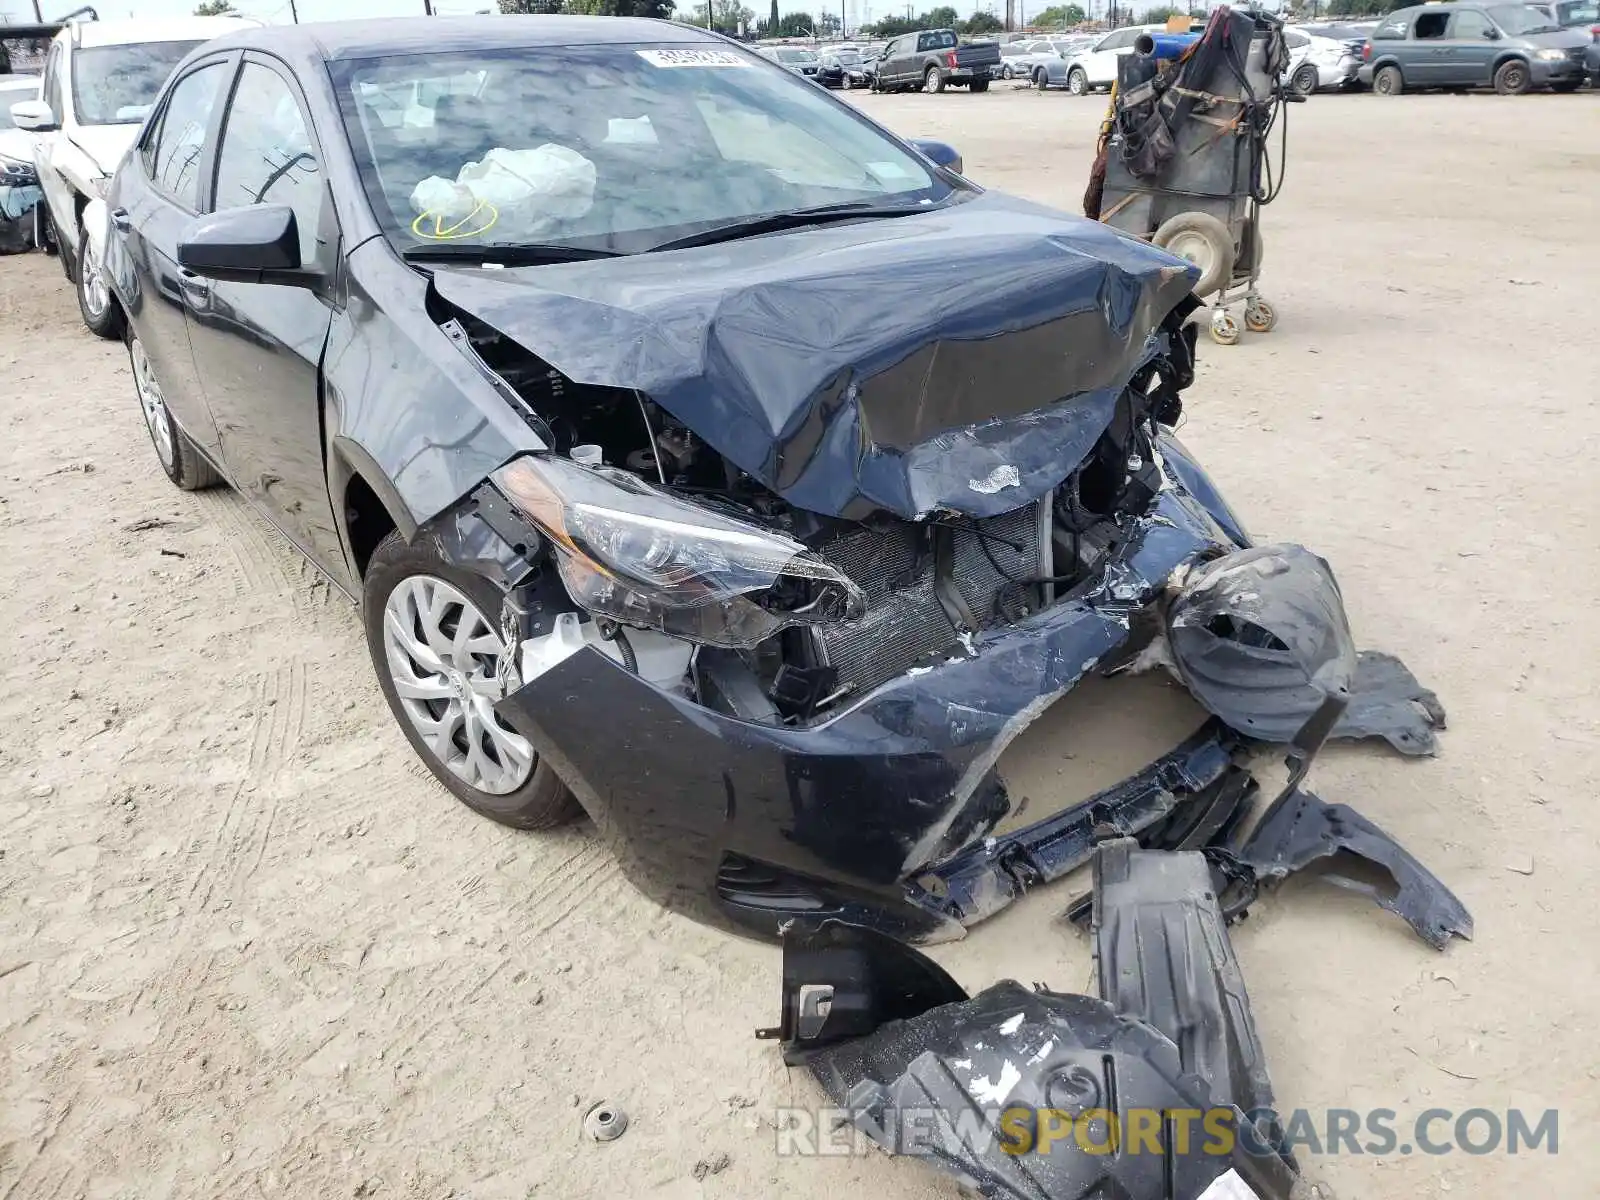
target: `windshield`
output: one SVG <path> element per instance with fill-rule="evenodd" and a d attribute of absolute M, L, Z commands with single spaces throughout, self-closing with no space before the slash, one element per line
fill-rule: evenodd
<path fill-rule="evenodd" d="M 857 51 L 851 50 L 843 50 L 835 53 L 834 58 L 842 65 L 859 65 L 862 60 L 860 55 Z"/>
<path fill-rule="evenodd" d="M 812 50 L 780 48 L 776 53 L 778 61 L 785 63 L 794 63 L 798 64 L 816 62 L 817 56 Z"/>
<path fill-rule="evenodd" d="M 833 204 L 866 204 L 894 209 L 939 203 L 951 195 L 953 186 L 864 118 L 811 84 L 743 49 L 702 46 L 605 45 L 400 56 L 332 64 L 342 112 L 365 190 L 378 220 L 398 249 L 536 245 L 622 253 L 639 252 L 725 224 Z"/>
<path fill-rule="evenodd" d="M 1589 25 L 1600 24 L 1600 5 L 1590 0 L 1567 0 L 1567 2 L 1554 4 L 1556 14 L 1561 23 L 1566 26 Z"/>
<path fill-rule="evenodd" d="M 85 48 L 77 50 L 72 59 L 72 91 L 77 120 L 82 126 L 141 122 L 153 104 L 172 69 L 193 49 L 203 43 L 200 39 Z"/>
<path fill-rule="evenodd" d="M 1503 32 L 1511 36 L 1519 36 L 1541 32 L 1557 31 L 1559 27 L 1553 24 L 1549 15 L 1529 5 L 1504 5 L 1489 8 L 1488 12 Z"/>

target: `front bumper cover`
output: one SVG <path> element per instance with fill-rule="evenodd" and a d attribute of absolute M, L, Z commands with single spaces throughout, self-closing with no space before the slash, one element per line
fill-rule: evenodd
<path fill-rule="evenodd" d="M 532 741 L 577 795 L 636 886 L 666 907 L 735 931 L 772 936 L 797 917 L 840 919 L 912 941 L 952 939 L 1033 887 L 1082 866 L 1101 837 L 1154 831 L 1201 846 L 1237 824 L 1256 789 L 1240 761 L 1252 739 L 1289 741 L 1321 693 L 1273 680 L 1282 726 L 1254 728 L 1229 703 L 1227 688 L 1191 688 L 1221 718 L 1132 778 L 1057 815 L 1001 837 L 988 836 L 1012 805 L 996 763 L 1007 744 L 1087 674 L 1124 665 L 1165 616 L 1200 612 L 1202 597 L 1231 606 L 1239 594 L 1225 581 L 1243 579 L 1270 598 L 1255 615 L 1268 628 L 1295 641 L 1282 613 L 1313 625 L 1301 632 L 1348 666 L 1356 657 L 1331 576 L 1308 551 L 1276 547 L 1241 552 L 1246 536 L 1204 475 L 1174 439 L 1161 438 L 1164 484 L 1147 513 L 1131 525 L 1092 586 L 1017 624 L 977 636 L 968 654 L 891 680 L 837 715 L 809 728 L 741 721 L 649 684 L 594 650 L 580 651 L 500 701 L 500 713 Z M 1170 582 L 1212 559 L 1194 575 L 1204 586 L 1170 595 Z M 1300 753 L 1305 766 L 1333 725 Z M 1189 635 L 1176 624 L 1168 629 L 1176 649 Z M 1242 561 L 1271 578 L 1227 568 Z M 1207 658 L 1225 663 L 1233 640 Z M 1308 608 L 1277 599 L 1280 595 L 1310 599 Z"/>

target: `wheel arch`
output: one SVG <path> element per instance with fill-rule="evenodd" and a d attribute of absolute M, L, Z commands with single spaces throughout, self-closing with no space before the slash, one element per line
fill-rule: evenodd
<path fill-rule="evenodd" d="M 1528 68 L 1531 77 L 1531 61 L 1525 52 L 1514 49 L 1508 49 L 1502 51 L 1492 62 L 1490 72 L 1490 80 L 1505 65 L 1509 62 L 1515 61 Z"/>
<path fill-rule="evenodd" d="M 335 436 L 330 446 L 328 461 L 328 486 L 340 534 L 345 546 L 354 580 L 358 582 L 364 577 L 373 552 L 388 533 L 397 530 L 408 542 L 416 536 L 418 526 L 397 490 L 368 451 L 358 443 L 346 437 Z"/>

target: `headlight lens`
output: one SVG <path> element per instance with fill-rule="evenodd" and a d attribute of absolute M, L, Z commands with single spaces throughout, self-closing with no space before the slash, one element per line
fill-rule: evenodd
<path fill-rule="evenodd" d="M 749 648 L 787 627 L 856 618 L 866 610 L 861 590 L 842 573 L 784 535 L 684 502 L 621 471 L 587 467 L 554 456 L 528 455 L 504 465 L 490 477 L 511 504 L 550 540 L 564 584 L 575 602 L 594 614 L 701 643 L 732 648 Z"/>
<path fill-rule="evenodd" d="M 1559 61 L 1566 58 L 1566 52 L 1559 49 L 1547 49 L 1539 49 L 1534 56 L 1539 59 L 1547 61 Z"/>

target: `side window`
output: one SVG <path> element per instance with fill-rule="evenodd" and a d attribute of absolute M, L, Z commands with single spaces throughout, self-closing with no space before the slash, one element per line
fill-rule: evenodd
<path fill-rule="evenodd" d="M 1286 45 L 1291 49 L 1300 49 L 1310 45 L 1310 39 L 1306 35 L 1293 31 L 1286 31 L 1285 36 Z"/>
<path fill-rule="evenodd" d="M 1406 37 L 1408 26 L 1408 15 L 1402 14 L 1396 18 L 1386 21 L 1373 31 L 1371 38 L 1375 40 L 1387 40 L 1402 39 Z"/>
<path fill-rule="evenodd" d="M 1450 35 L 1451 39 L 1465 39 L 1482 40 L 1493 27 L 1485 14 L 1475 10 L 1460 10 L 1454 14 Z"/>
<path fill-rule="evenodd" d="M 225 118 L 218 157 L 215 208 L 222 209 L 266 203 L 290 205 L 296 215 L 303 264 L 315 258 L 323 194 L 320 166 L 305 117 L 286 81 L 272 69 L 246 61 Z"/>
<path fill-rule="evenodd" d="M 1414 25 L 1414 38 L 1419 39 L 1441 39 L 1445 37 L 1450 15 L 1446 10 L 1419 14 Z"/>
<path fill-rule="evenodd" d="M 226 64 L 217 62 L 202 67 L 183 77 L 169 93 L 158 131 L 152 139 L 153 155 L 143 159 L 153 184 L 177 203 L 190 210 L 199 209 L 199 168 L 206 134 L 219 91 L 227 73 Z"/>
<path fill-rule="evenodd" d="M 933 47 L 935 40 L 931 35 L 924 34 L 919 37 L 917 45 L 917 53 L 925 52 Z"/>

